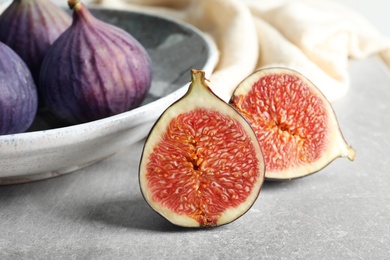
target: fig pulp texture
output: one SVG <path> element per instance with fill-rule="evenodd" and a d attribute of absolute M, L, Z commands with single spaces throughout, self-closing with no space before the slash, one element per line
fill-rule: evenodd
<path fill-rule="evenodd" d="M 36 114 L 38 103 L 37 91 L 33 80 L 31 74 L 23 60 L 10 48 L 6 45 L 0 42 L 0 135 L 13 134 L 26 131 L 32 123 Z"/>
<path fill-rule="evenodd" d="M 54 4 L 49 0 L 14 0 L 6 10 L 0 15 L 0 40 L 9 46 L 24 60 L 31 72 L 37 86 L 39 88 L 38 82 L 40 69 L 43 60 L 50 46 L 59 36 L 66 29 L 71 25 L 71 16 Z"/>
<path fill-rule="evenodd" d="M 145 199 L 152 208 L 172 223 L 180 226 L 191 227 L 217 226 L 231 222 L 241 216 L 252 206 L 259 194 L 264 178 L 264 162 L 259 144 L 253 131 L 248 123 L 236 110 L 213 94 L 206 83 L 204 72 L 199 70 L 192 70 L 192 82 L 186 94 L 166 110 L 157 121 L 146 140 L 140 164 L 139 177 L 141 191 Z"/>
<path fill-rule="evenodd" d="M 270 68 L 257 71 L 242 81 L 233 94 L 231 104 L 241 112 L 248 120 L 255 132 L 260 143 L 264 155 L 266 167 L 266 179 L 290 179 L 304 176 L 322 169 L 337 157 L 345 156 L 352 160 L 355 156 L 355 152 L 345 141 L 340 131 L 335 114 L 331 105 L 315 85 L 298 72 L 285 68 Z"/>
<path fill-rule="evenodd" d="M 69 5 L 73 10 L 73 23 L 54 43 L 45 57 L 41 71 L 40 82 L 43 92 L 44 101 L 51 112 L 57 116 L 71 123 L 81 123 L 99 119 L 127 111 L 140 105 L 150 88 L 152 75 L 151 60 L 148 54 L 142 45 L 128 33 L 119 28 L 99 20 L 92 15 L 84 4 L 77 1 L 68 1 Z"/>

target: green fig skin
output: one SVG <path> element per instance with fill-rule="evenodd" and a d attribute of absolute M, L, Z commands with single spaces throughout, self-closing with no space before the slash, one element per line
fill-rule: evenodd
<path fill-rule="evenodd" d="M 37 90 L 30 72 L 23 60 L 10 48 L 6 45 L 0 42 L 0 135 L 14 134 L 26 131 L 31 125 L 37 112 L 38 102 Z"/>
<path fill-rule="evenodd" d="M 151 84 L 152 72 L 151 60 L 147 52 L 139 42 L 126 32 L 119 28 L 96 19 L 83 3 L 77 3 L 73 9 L 73 23 L 54 43 L 46 56 L 41 69 L 40 81 L 43 92 L 44 100 L 51 112 L 60 118 L 74 124 L 87 122 L 100 119 L 127 111 L 139 106 L 149 90 Z"/>
<path fill-rule="evenodd" d="M 38 82 L 41 64 L 50 46 L 59 36 L 63 32 L 71 25 L 71 16 L 62 9 L 49 0 L 14 0 L 0 16 L 0 40 L 12 49 L 24 60 L 31 72 L 37 86 L 40 87 Z"/>

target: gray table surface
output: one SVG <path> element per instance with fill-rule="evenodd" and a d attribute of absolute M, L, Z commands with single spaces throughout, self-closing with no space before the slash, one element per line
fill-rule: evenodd
<path fill-rule="evenodd" d="M 149 208 L 142 198 L 138 186 L 138 164 L 143 142 L 138 143 L 110 158 L 88 168 L 49 180 L 26 184 L 0 187 L 0 259 L 128 259 L 133 257 L 139 259 L 180 259 L 190 257 L 194 259 L 230 259 L 234 258 L 297 259 L 384 259 L 388 257 L 390 240 L 390 181 L 389 168 L 390 140 L 389 136 L 390 118 L 390 75 L 377 58 L 371 58 L 364 61 L 352 62 L 350 68 L 352 75 L 352 88 L 346 97 L 334 104 L 344 135 L 357 151 L 356 160 L 338 159 L 317 174 L 293 181 L 265 183 L 259 198 L 250 211 L 240 219 L 226 226 L 203 230 L 190 230 L 174 227 Z"/>
<path fill-rule="evenodd" d="M 353 163 L 345 159 L 338 159 L 321 171 L 308 177 L 292 181 L 265 183 L 258 199 L 250 211 L 238 220 L 223 227 L 199 230 L 189 230 L 173 226 L 150 209 L 141 196 L 138 185 L 138 164 L 143 142 L 138 143 L 103 161 L 88 168 L 48 180 L 13 186 L 0 186 L 0 259 L 238 259 L 388 259 L 390 250 L 390 135 L 390 72 L 375 56 L 361 61 L 351 61 L 349 68 L 351 76 L 351 89 L 345 97 L 333 104 L 346 140 L 358 151 L 356 159 Z"/>

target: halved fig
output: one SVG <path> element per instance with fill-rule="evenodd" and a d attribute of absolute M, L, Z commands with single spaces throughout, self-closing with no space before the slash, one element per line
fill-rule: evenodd
<path fill-rule="evenodd" d="M 255 72 L 240 83 L 234 92 L 230 102 L 249 122 L 256 134 L 263 152 L 267 171 L 265 177 L 267 179 L 291 179 L 305 176 L 318 171 L 327 165 L 337 157 L 347 157 L 353 161 L 356 153 L 345 141 L 342 135 L 333 109 L 328 101 L 315 85 L 298 72 L 285 68 L 267 68 Z"/>
<path fill-rule="evenodd" d="M 261 149 L 254 132 L 247 121 L 236 110 L 213 94 L 206 83 L 204 71 L 192 70 L 192 81 L 186 94 L 166 110 L 157 121 L 151 131 L 145 143 L 140 163 L 139 178 L 141 191 L 146 201 L 153 209 L 172 223 L 179 226 L 192 227 L 219 226 L 233 221 L 240 217 L 250 208 L 257 198 L 264 180 L 264 162 Z"/>

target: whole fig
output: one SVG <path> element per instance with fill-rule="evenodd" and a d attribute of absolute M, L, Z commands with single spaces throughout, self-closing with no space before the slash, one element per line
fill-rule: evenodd
<path fill-rule="evenodd" d="M 35 117 L 38 105 L 38 100 L 36 87 L 32 78 L 31 74 L 23 60 L 10 48 L 6 45 L 0 42 L 0 135 L 19 133 L 27 130 L 32 123 Z"/>
<path fill-rule="evenodd" d="M 117 27 L 99 20 L 93 16 L 84 4 L 77 1 L 67 1 L 73 12 L 73 23 L 54 43 L 45 57 L 40 74 L 40 82 L 43 92 L 44 100 L 51 112 L 60 118 L 72 123 L 81 123 L 100 119 L 127 111 L 140 105 L 150 87 L 152 74 L 151 60 L 147 52 L 141 44 L 128 33 Z"/>
<path fill-rule="evenodd" d="M 14 0 L 6 10 L 0 15 L 0 41 L 6 44 L 10 47 L 24 60 L 31 72 L 37 86 L 39 87 L 38 81 L 41 64 L 50 46 L 71 23 L 71 16 L 59 7 L 54 4 L 49 0 Z"/>

